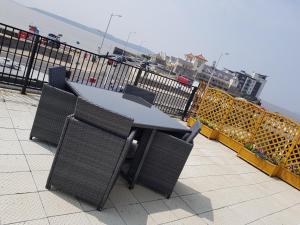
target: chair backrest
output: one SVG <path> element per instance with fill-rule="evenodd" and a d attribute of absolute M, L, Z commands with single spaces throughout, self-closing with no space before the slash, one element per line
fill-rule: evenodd
<path fill-rule="evenodd" d="M 182 139 L 189 143 L 192 143 L 194 138 L 195 138 L 202 126 L 201 122 L 198 119 L 191 128 L 191 133 L 188 133 L 184 135 Z"/>
<path fill-rule="evenodd" d="M 124 93 L 141 97 L 142 98 L 148 102 L 152 104 L 154 104 L 155 97 L 155 93 L 149 91 L 132 85 L 126 85 L 124 91 Z"/>
<path fill-rule="evenodd" d="M 92 125 L 98 127 L 122 137 L 128 137 L 130 131 L 133 124 L 133 119 L 123 116 L 114 112 L 112 112 L 101 107 L 91 103 L 84 99 L 80 97 L 78 97 L 75 109 L 74 116 L 77 119 Z"/>
<path fill-rule="evenodd" d="M 145 106 L 151 108 L 152 104 L 148 102 L 142 98 L 138 96 L 125 93 L 124 93 L 122 97 L 123 98 L 137 103 Z"/>
<path fill-rule="evenodd" d="M 66 85 L 66 68 L 63 66 L 57 66 L 59 67 L 55 67 L 49 68 L 49 85 L 53 86 L 54 87 L 64 90 Z"/>

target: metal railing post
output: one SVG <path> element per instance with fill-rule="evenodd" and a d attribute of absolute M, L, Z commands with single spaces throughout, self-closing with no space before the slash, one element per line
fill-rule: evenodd
<path fill-rule="evenodd" d="M 28 66 L 26 70 L 26 74 L 23 87 L 22 88 L 21 94 L 26 94 L 26 89 L 28 85 L 28 82 L 30 74 L 31 73 L 34 60 L 35 56 L 36 55 L 39 42 L 39 36 L 34 36 L 34 43 L 30 56 L 30 58 Z"/>
<path fill-rule="evenodd" d="M 199 87 L 193 87 L 192 93 L 191 94 L 187 102 L 182 116 L 181 119 L 184 120 L 184 118 L 185 118 L 187 114 L 191 104 L 194 98 L 196 92 L 198 88 Z"/>
<path fill-rule="evenodd" d="M 134 86 L 137 86 L 138 84 L 138 82 L 141 76 L 143 69 L 141 68 L 140 67 L 134 82 Z"/>

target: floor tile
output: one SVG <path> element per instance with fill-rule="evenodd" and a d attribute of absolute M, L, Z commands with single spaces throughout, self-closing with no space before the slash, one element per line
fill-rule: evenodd
<path fill-rule="evenodd" d="M 294 205 L 300 204 L 300 191 L 296 189 L 292 188 L 282 192 L 280 192 L 276 194 L 272 195 L 272 198 L 277 202 L 278 202 L 286 208 L 290 207 Z"/>
<path fill-rule="evenodd" d="M 271 224 L 274 225 L 280 225 L 284 224 L 289 225 L 299 225 L 300 217 L 300 213 L 299 215 L 300 210 L 300 206 L 299 204 L 289 208 L 270 215 L 262 218 L 259 221 L 263 223 L 265 225 Z"/>
<path fill-rule="evenodd" d="M 85 213 L 85 214 L 90 222 L 91 225 L 126 225 L 123 221 L 118 213 L 115 208 L 111 208 L 109 209 L 105 209 L 100 212 L 98 211 L 93 211 Z"/>
<path fill-rule="evenodd" d="M 138 202 L 136 198 L 134 197 L 130 191 L 127 186 L 123 185 L 115 185 L 112 190 L 109 196 L 110 199 L 114 205 L 121 204 L 129 204 L 136 203 Z"/>
<path fill-rule="evenodd" d="M 29 166 L 31 170 L 32 171 L 43 170 L 47 170 L 47 172 L 51 168 L 54 156 L 52 155 L 26 155 L 26 157 L 28 161 Z"/>
<path fill-rule="evenodd" d="M 19 129 L 31 129 L 32 127 L 34 117 L 33 116 L 30 112 L 16 111 L 9 111 L 10 116 L 13 124 L 14 128 Z"/>
<path fill-rule="evenodd" d="M 0 173 L 0 195 L 13 194 L 17 194 L 31 192 L 36 192 L 36 188 L 30 172 L 18 172 L 16 173 Z"/>
<path fill-rule="evenodd" d="M 28 129 L 15 129 L 18 139 L 22 141 L 26 141 L 29 140 L 30 132 L 32 130 Z"/>
<path fill-rule="evenodd" d="M 164 202 L 167 206 L 170 211 L 174 214 L 177 219 L 181 219 L 187 217 L 189 217 L 195 214 L 195 212 L 179 197 L 174 197 L 176 198 L 165 199 L 163 200 Z"/>
<path fill-rule="evenodd" d="M 27 193 L 29 194 L 10 195 L 0 196 L 0 216 L 2 224 L 13 223 L 24 221 L 37 219 L 46 217 L 41 202 L 37 193 Z"/>
<path fill-rule="evenodd" d="M 49 173 L 49 171 L 45 170 L 47 171 L 32 171 L 33 178 L 37 187 L 38 191 L 43 191 L 48 189 L 45 188 L 47 180 Z"/>
<path fill-rule="evenodd" d="M 173 212 L 169 210 L 167 206 L 163 201 L 164 200 L 158 200 L 154 201 L 146 202 L 142 203 L 142 205 L 146 210 L 149 215 L 157 222 L 155 223 L 165 223 L 173 221 L 177 219 L 173 213 Z"/>
<path fill-rule="evenodd" d="M 169 223 L 164 223 L 164 225 L 183 225 L 185 224 L 181 221 L 177 220 L 178 221 L 167 222 Z"/>
<path fill-rule="evenodd" d="M 205 213 L 199 215 L 205 223 L 209 224 L 232 225 L 237 225 L 246 224 L 246 221 L 243 221 L 243 217 L 240 215 L 236 214 L 229 209 L 227 208 L 223 208 L 221 209 L 220 209 L 212 211 Z"/>
<path fill-rule="evenodd" d="M 8 110 L 19 111 L 28 111 L 29 109 L 26 105 L 26 104 L 15 103 L 15 102 L 10 101 L 6 101 L 6 106 Z"/>
<path fill-rule="evenodd" d="M 21 146 L 24 152 L 24 154 L 32 154 L 49 155 L 54 155 L 54 154 L 51 150 L 51 149 L 48 144 L 45 143 L 40 141 L 32 140 L 34 141 L 29 140 L 27 141 L 20 141 Z"/>
<path fill-rule="evenodd" d="M 14 129 L 0 128 L 0 140 L 13 140 L 17 141 L 18 139 Z"/>
<path fill-rule="evenodd" d="M 179 195 L 185 195 L 194 194 L 198 192 L 195 188 L 196 184 L 194 179 L 179 179 L 176 184 L 174 188 L 174 191 Z"/>
<path fill-rule="evenodd" d="M 22 148 L 21 147 L 19 141 L 12 141 L 0 140 L 0 154 L 23 154 Z"/>
<path fill-rule="evenodd" d="M 0 118 L 9 118 L 9 114 L 7 108 L 6 110 L 6 105 L 4 109 L 4 107 L 0 107 Z"/>
<path fill-rule="evenodd" d="M 92 205 L 84 201 L 80 200 L 79 200 L 82 210 L 86 212 L 91 211 L 95 211 L 97 207 L 96 205 Z M 103 208 L 104 209 L 112 208 L 114 207 L 110 199 L 107 199 L 107 200 Z"/>
<path fill-rule="evenodd" d="M 205 225 L 207 224 L 203 221 L 204 220 L 197 215 L 190 217 L 179 220 L 179 222 L 183 223 L 183 225 Z M 222 224 L 217 224 L 220 225 L 224 225 Z"/>
<path fill-rule="evenodd" d="M 13 125 L 10 118 L 4 118 L 0 117 L 0 127 L 3 128 L 13 128 Z"/>
<path fill-rule="evenodd" d="M 284 209 L 284 207 L 273 199 L 271 195 L 268 197 L 262 198 L 244 202 L 231 206 L 227 207 L 236 214 L 242 217 L 243 217 L 244 222 L 248 223 L 256 220 L 266 216 Z"/>
<path fill-rule="evenodd" d="M 120 205 L 116 206 L 117 209 L 119 213 L 123 219 L 126 223 L 126 224 L 135 225 L 152 225 L 157 224 L 145 210 L 140 204 L 131 204 L 129 205 Z"/>
<path fill-rule="evenodd" d="M 73 214 L 70 214 L 58 216 L 53 217 L 49 217 L 49 219 L 50 225 L 89 225 L 91 224 L 88 219 L 86 215 L 83 213 L 77 213 Z"/>
<path fill-rule="evenodd" d="M 194 211 L 197 213 L 202 213 L 207 211 L 211 211 L 213 208 L 212 209 L 212 204 L 211 200 L 204 195 L 200 193 L 196 194 L 194 194 L 185 196 L 181 196 L 182 200 Z"/>
<path fill-rule="evenodd" d="M 0 155 L 0 172 L 16 172 L 25 171 L 29 171 L 29 169 L 24 155 Z"/>
<path fill-rule="evenodd" d="M 160 194 L 153 191 L 148 188 L 144 187 L 140 185 L 135 185 L 135 187 L 131 190 L 130 190 L 136 199 L 140 202 L 152 201 L 155 200 L 164 199 L 165 197 Z"/>
<path fill-rule="evenodd" d="M 34 220 L 23 222 L 10 224 L 13 225 L 49 225 L 48 220 L 46 219 L 39 219 L 38 220 Z"/>
<path fill-rule="evenodd" d="M 55 191 L 46 191 L 44 192 L 40 192 L 41 199 L 46 212 L 47 216 L 53 216 L 67 214 L 74 213 L 82 211 L 80 205 L 80 204 L 74 197 Z"/>

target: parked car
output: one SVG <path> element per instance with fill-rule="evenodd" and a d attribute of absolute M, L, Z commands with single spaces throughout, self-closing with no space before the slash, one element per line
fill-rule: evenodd
<path fill-rule="evenodd" d="M 177 81 L 182 84 L 188 86 L 190 86 L 192 84 L 192 80 L 191 80 L 185 76 L 184 75 L 180 75 L 177 77 Z"/>
<path fill-rule="evenodd" d="M 52 48 L 56 48 L 59 49 L 60 47 L 60 39 L 61 35 L 56 35 L 52 33 L 49 33 L 48 36 L 48 45 L 54 47 Z"/>
<path fill-rule="evenodd" d="M 113 56 L 109 56 L 108 63 L 107 61 L 108 65 L 113 65 L 115 68 L 119 62 L 120 63 L 126 62 L 126 58 L 124 56 L 112 55 Z"/>
<path fill-rule="evenodd" d="M 15 70 L 20 70 L 21 68 L 19 64 L 12 61 L 10 58 L 0 57 L 0 66 L 7 68 L 11 68 Z"/>
<path fill-rule="evenodd" d="M 140 67 L 145 69 L 149 69 L 150 63 L 149 61 L 143 61 L 140 65 Z"/>

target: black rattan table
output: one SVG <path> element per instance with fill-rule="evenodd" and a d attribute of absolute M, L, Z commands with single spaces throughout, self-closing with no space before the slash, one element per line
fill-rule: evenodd
<path fill-rule="evenodd" d="M 142 135 L 138 149 L 138 152 L 142 152 L 137 168 L 132 168 L 128 171 L 131 173 L 131 177 L 130 186 L 133 187 L 138 177 L 139 173 L 152 141 L 154 136 L 157 131 L 162 131 L 175 133 L 182 134 L 190 132 L 190 129 L 176 120 L 158 109 L 154 106 L 150 106 L 145 104 L 141 104 L 137 101 L 133 101 L 133 99 L 123 97 L 123 93 L 120 93 L 102 89 L 73 82 L 67 81 L 67 84 L 76 95 L 86 99 L 92 103 L 100 106 L 111 111 L 125 116 L 134 119 L 134 127 L 143 130 Z"/>

